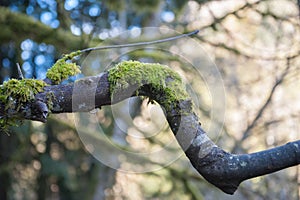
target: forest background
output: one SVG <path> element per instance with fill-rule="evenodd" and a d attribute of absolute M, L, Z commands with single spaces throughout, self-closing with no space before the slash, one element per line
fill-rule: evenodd
<path fill-rule="evenodd" d="M 145 62 L 155 62 L 168 65 L 182 76 L 194 100 L 201 123 L 212 140 L 226 150 L 233 153 L 249 153 L 271 148 L 299 139 L 299 118 L 300 108 L 298 89 L 300 85 L 299 50 L 300 46 L 299 9 L 296 0 L 224 0 L 220 1 L 208 0 L 189 1 L 185 0 L 150 1 L 146 0 L 105 1 L 91 0 L 1 0 L 0 5 L 0 83 L 18 76 L 16 63 L 20 63 L 25 78 L 45 79 L 45 73 L 62 54 L 89 47 L 147 41 L 164 38 L 168 36 L 199 29 L 199 33 L 191 39 L 179 40 L 174 42 L 135 48 L 118 49 L 93 52 L 77 61 L 82 67 L 82 74 L 70 78 L 67 82 L 73 81 L 84 76 L 96 75 L 122 60 L 139 60 Z M 66 114 L 52 115 L 45 124 L 27 121 L 0 134 L 0 199 L 214 199 L 299 199 L 299 167 L 294 167 L 272 174 L 252 179 L 244 182 L 234 196 L 229 196 L 207 183 L 192 167 L 175 140 L 158 105 L 154 104 L 147 104 L 148 99 L 134 98 L 115 106 L 107 107 L 84 114 Z M 107 140 L 114 146 L 123 148 L 134 153 L 143 152 L 147 161 L 139 163 L 134 163 L 125 159 L 120 167 L 115 165 L 95 146 Z M 161 158 L 157 159 L 151 154 L 156 151 L 161 151 Z M 106 137 L 98 137 L 102 133 Z"/>

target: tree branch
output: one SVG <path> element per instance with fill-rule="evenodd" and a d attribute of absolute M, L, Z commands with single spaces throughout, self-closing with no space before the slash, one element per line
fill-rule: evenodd
<path fill-rule="evenodd" d="M 45 87 L 43 92 L 36 94 L 34 102 L 41 102 L 48 106 L 50 100 L 52 105 L 49 109 L 53 113 L 76 112 L 86 112 L 102 106 L 113 104 L 123 100 L 132 96 L 140 95 L 147 96 L 156 101 L 161 105 L 168 122 L 180 145 L 196 170 L 208 181 L 226 193 L 233 194 L 236 190 L 242 181 L 255 177 L 271 173 L 300 163 L 300 140 L 275 148 L 255 153 L 238 155 L 229 153 L 223 150 L 212 142 L 202 128 L 197 116 L 193 111 L 193 105 L 190 97 L 186 93 L 184 87 L 180 88 L 181 80 L 177 74 L 165 66 L 153 64 L 141 64 L 137 62 L 123 62 L 108 71 L 97 76 L 87 77 L 70 84 L 62 85 L 53 85 Z M 18 112 L 26 119 L 44 121 L 43 109 L 29 102 L 25 113 L 22 107 Z M 0 108 L 0 117 L 10 117 L 3 104 Z M 19 118 L 22 118 L 19 113 Z"/>
<path fill-rule="evenodd" d="M 57 44 L 56 48 L 57 47 L 63 51 L 68 52 L 68 51 L 78 49 L 78 47 L 83 46 L 83 42 L 81 38 L 73 35 L 72 34 L 61 29 L 54 29 L 38 21 L 34 20 L 34 18 L 28 16 L 22 13 L 13 12 L 8 8 L 0 6 L 0 28 L 1 30 L 0 35 L 0 39 L 2 42 L 17 41 L 21 41 L 29 38 L 34 40 L 37 42 L 44 42 L 50 44 Z"/>

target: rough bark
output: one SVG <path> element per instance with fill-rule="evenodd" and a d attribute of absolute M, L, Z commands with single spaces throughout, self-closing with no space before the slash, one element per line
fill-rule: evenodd
<path fill-rule="evenodd" d="M 235 192 L 242 181 L 255 177 L 271 173 L 300 163 L 300 141 L 291 142 L 285 145 L 268 150 L 250 154 L 237 155 L 228 153 L 217 146 L 211 141 L 202 128 L 197 116 L 193 111 L 192 103 L 190 98 L 183 99 L 174 101 L 171 105 L 166 103 L 167 93 L 164 89 L 159 90 L 154 88 L 153 83 L 147 81 L 141 86 L 137 83 L 131 82 L 124 88 L 115 91 L 114 98 L 111 98 L 111 85 L 109 81 L 109 72 L 105 72 L 97 76 L 87 77 L 73 83 L 65 85 L 53 85 L 45 87 L 44 92 L 38 93 L 35 97 L 35 103 L 18 111 L 22 116 L 18 115 L 19 118 L 25 118 L 31 120 L 45 121 L 45 109 L 39 104 L 47 104 L 50 95 L 54 106 L 50 109 L 52 113 L 77 112 L 86 112 L 102 106 L 113 104 L 135 95 L 140 95 L 147 96 L 157 101 L 163 108 L 168 122 L 180 145 L 192 164 L 205 179 L 226 193 L 231 194 Z M 172 82 L 173 75 L 165 77 L 163 81 L 167 84 Z M 5 106 L 0 106 L 0 115 L 7 117 L 7 112 L 3 110 Z"/>

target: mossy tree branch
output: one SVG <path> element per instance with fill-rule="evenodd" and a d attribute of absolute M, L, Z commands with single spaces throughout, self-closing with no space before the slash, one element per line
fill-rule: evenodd
<path fill-rule="evenodd" d="M 300 163 L 300 141 L 295 141 L 279 147 L 268 150 L 250 154 L 237 155 L 226 152 L 212 142 L 202 128 L 197 116 L 193 111 L 193 105 L 190 97 L 185 91 L 179 76 L 168 67 L 155 64 L 145 64 L 130 61 L 121 63 L 108 71 L 96 76 L 87 77 L 70 84 L 62 85 L 49 85 L 44 87 L 44 91 L 35 95 L 35 100 L 28 102 L 28 106 L 22 106 L 16 113 L 22 113 L 17 116 L 24 119 L 45 121 L 40 104 L 48 105 L 51 100 L 51 107 L 47 108 L 53 113 L 78 112 L 86 112 L 102 106 L 113 104 L 123 100 L 132 96 L 141 95 L 146 96 L 158 102 L 162 107 L 168 122 L 180 145 L 193 165 L 202 176 L 212 184 L 219 188 L 226 193 L 233 194 L 236 190 L 242 181 L 255 177 L 271 173 Z M 10 117 L 5 110 L 5 104 L 0 107 L 0 117 Z"/>
<path fill-rule="evenodd" d="M 13 12 L 8 8 L 0 6 L 0 39 L 2 43 L 13 41 L 17 42 L 21 42 L 21 41 L 29 38 L 37 42 L 43 42 L 49 44 L 56 44 L 56 47 L 60 49 L 63 52 L 69 52 L 67 51 L 78 49 L 78 47 L 83 46 L 83 42 L 82 38 L 72 35 L 71 33 L 61 29 L 54 29 L 40 22 L 29 16 L 22 13 Z"/>

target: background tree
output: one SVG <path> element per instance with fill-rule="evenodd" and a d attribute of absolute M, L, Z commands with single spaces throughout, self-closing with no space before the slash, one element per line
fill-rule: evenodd
<path fill-rule="evenodd" d="M 217 65 L 224 80 L 226 95 L 226 116 L 224 126 L 222 116 L 217 120 L 211 121 L 212 100 L 209 94 L 193 76 L 193 71 L 188 68 L 188 64 L 165 54 L 157 54 L 148 50 L 135 51 L 127 55 L 126 59 L 136 59 L 159 62 L 181 68 L 181 75 L 186 78 L 187 84 L 193 86 L 199 105 L 198 113 L 205 129 L 216 128 L 209 133 L 219 145 L 232 152 L 252 152 L 276 146 L 298 138 L 299 106 L 297 102 L 298 96 L 295 90 L 299 84 L 298 78 L 299 72 L 298 64 L 299 21 L 296 1 L 281 1 L 189 1 L 125 1 L 120 2 L 90 1 L 3 1 L 0 15 L 1 37 L 1 81 L 17 76 L 15 62 L 21 62 L 25 77 L 44 78 L 46 71 L 62 53 L 95 45 L 99 42 L 126 30 L 138 30 L 146 26 L 167 26 L 179 31 L 200 29 L 201 33 L 197 38 Z M 49 199 L 63 198 L 74 199 L 124 198 L 148 198 L 163 197 L 184 199 L 219 198 L 227 196 L 212 188 L 194 172 L 184 156 L 166 168 L 146 174 L 125 174 L 104 166 L 85 151 L 77 135 L 70 115 L 52 116 L 45 126 L 35 122 L 27 122 L 18 128 L 12 128 L 9 138 L 6 134 L 1 134 L 1 178 L 1 199 L 11 198 L 16 199 L 28 198 Z M 297 167 L 245 182 L 234 197 L 247 199 L 272 198 L 294 199 L 298 196 L 297 175 Z M 118 131 L 109 108 L 97 112 L 111 138 L 119 138 Z M 139 109 L 134 110 L 132 117 L 144 121 L 149 119 L 146 103 L 136 99 Z M 100 52 L 96 55 L 104 65 L 115 55 L 122 55 L 124 50 L 109 52 Z M 124 139 L 112 139 L 116 142 L 137 148 L 136 143 Z M 83 68 L 84 74 L 93 74 L 101 70 L 90 67 Z M 111 40 L 120 42 L 139 39 L 140 35 L 132 38 L 119 38 Z M 180 48 L 183 44 L 179 42 L 163 48 Z M 201 62 L 202 55 L 197 52 L 190 53 Z M 128 128 L 128 132 L 135 130 L 144 131 L 136 125 Z M 150 145 L 157 145 L 159 141 L 164 143 L 164 138 L 157 141 L 149 141 Z M 38 19 L 34 21 L 25 14 Z"/>

